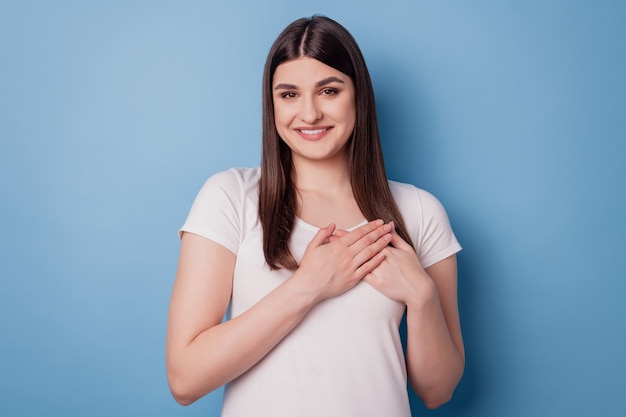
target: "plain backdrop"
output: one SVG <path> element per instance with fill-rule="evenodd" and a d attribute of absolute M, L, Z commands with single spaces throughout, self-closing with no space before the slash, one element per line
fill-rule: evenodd
<path fill-rule="evenodd" d="M 451 403 L 429 412 L 413 397 L 414 415 L 500 417 L 622 415 L 626 349 L 624 264 L 626 149 L 626 5 L 618 1 L 335 1 L 64 1 L 0 0 L 0 416 L 218 416 L 222 392 L 217 390 L 188 408 L 177 405 L 169 394 L 164 370 L 164 342 L 167 308 L 179 250 L 177 233 L 198 190 L 209 174 L 234 166 L 257 166 L 260 158 L 261 73 L 269 47 L 283 27 L 297 18 L 321 12 L 339 21 L 351 31 L 363 50 L 374 84 L 389 178 L 412 183 L 435 194 L 443 202 L 464 250 L 459 254 L 460 307 L 467 352 L 466 373 Z"/>

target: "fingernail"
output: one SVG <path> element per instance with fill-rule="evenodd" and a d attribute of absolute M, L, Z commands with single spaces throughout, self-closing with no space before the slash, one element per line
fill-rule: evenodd
<path fill-rule="evenodd" d="M 375 221 L 375 223 L 378 227 L 379 226 L 384 224 L 384 221 L 380 219 L 379 219 Z"/>

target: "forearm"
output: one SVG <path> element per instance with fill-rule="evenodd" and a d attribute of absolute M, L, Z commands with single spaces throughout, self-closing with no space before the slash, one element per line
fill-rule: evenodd
<path fill-rule="evenodd" d="M 416 303 L 407 305 L 407 366 L 410 382 L 413 389 L 429 408 L 436 408 L 449 400 L 462 376 L 464 367 L 464 355 L 461 347 L 456 345 L 451 335 L 444 316 L 436 289 L 433 284 L 432 294 Z"/>
<path fill-rule="evenodd" d="M 170 303 L 166 355 L 168 379 L 172 393 L 180 404 L 190 404 L 202 396 L 234 379 L 255 365 L 298 325 L 312 307 L 322 300 L 336 296 L 350 289 L 385 259 L 380 253 L 388 244 L 390 226 L 374 220 L 330 242 L 328 240 L 334 231 L 334 225 L 320 229 L 308 245 L 299 267 L 290 278 L 286 280 L 244 313 L 226 322 L 221 322 L 232 292 L 232 280 L 236 258 L 234 254 L 218 244 L 199 236 L 188 234 L 183 236 L 179 265 Z"/>
<path fill-rule="evenodd" d="M 316 302 L 316 298 L 312 292 L 293 279 L 288 279 L 247 311 L 239 316 L 205 330 L 185 346 L 171 347 L 176 352 L 168 352 L 168 376 L 173 394 L 181 404 L 189 404 L 206 394 L 229 382 L 252 367 L 277 345 L 303 318 Z"/>

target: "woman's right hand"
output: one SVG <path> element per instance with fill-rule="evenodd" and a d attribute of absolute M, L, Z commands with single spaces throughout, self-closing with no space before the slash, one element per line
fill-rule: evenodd
<path fill-rule="evenodd" d="M 334 225 L 321 229 L 308 245 L 300 266 L 292 276 L 243 313 L 226 321 L 222 321 L 231 297 L 236 255 L 224 247 L 206 238 L 190 233 L 183 233 L 180 258 L 171 300 L 168 322 L 166 355 L 168 380 L 174 397 L 182 404 L 188 404 L 244 373 L 258 362 L 295 328 L 317 302 L 347 291 L 380 264 L 384 258 L 381 253 L 390 241 L 389 226 L 380 221 L 369 223 L 350 232 L 341 231 L 334 235 Z"/>
<path fill-rule="evenodd" d="M 319 230 L 307 246 L 299 267 L 292 278 L 300 279 L 316 292 L 318 301 L 340 295 L 356 285 L 359 281 L 378 266 L 384 259 L 383 249 L 387 247 L 391 239 L 391 226 L 380 220 L 375 220 L 348 232 L 342 232 L 340 236 L 334 235 L 336 227 L 332 224 Z"/>

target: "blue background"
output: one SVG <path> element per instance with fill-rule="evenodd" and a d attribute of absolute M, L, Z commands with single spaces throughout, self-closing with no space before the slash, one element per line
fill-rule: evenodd
<path fill-rule="evenodd" d="M 177 405 L 168 393 L 164 368 L 164 336 L 168 301 L 178 254 L 177 232 L 201 183 L 212 173 L 233 166 L 256 166 L 260 155 L 260 82 L 265 55 L 281 29 L 296 18 L 322 12 L 343 23 L 360 43 L 374 80 L 389 177 L 427 188 L 444 202 L 464 251 L 459 255 L 461 312 L 467 351 L 467 369 L 453 401 L 436 411 L 427 411 L 414 399 L 414 414 L 445 416 L 622 416 L 626 345 L 624 268 L 626 139 L 626 5 L 617 1 L 335 1 L 302 2 L 267 0 L 262 2 L 140 1 L 0 1 L 0 416 L 218 416 L 221 390 L 186 408 Z"/>

